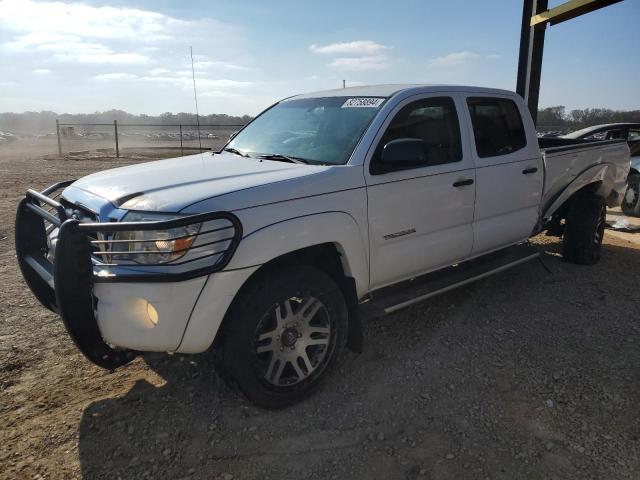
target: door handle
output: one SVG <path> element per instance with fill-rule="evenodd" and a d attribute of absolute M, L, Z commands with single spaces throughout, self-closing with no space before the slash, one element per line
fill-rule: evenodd
<path fill-rule="evenodd" d="M 524 175 L 536 173 L 538 170 L 538 168 L 536 167 L 530 167 L 532 168 L 528 168 L 522 171 L 522 174 L 526 174 Z"/>
<path fill-rule="evenodd" d="M 462 180 L 454 182 L 453 185 L 455 187 L 459 187 L 471 185 L 475 182 L 474 181 L 473 179 L 465 179 L 467 180 Z"/>

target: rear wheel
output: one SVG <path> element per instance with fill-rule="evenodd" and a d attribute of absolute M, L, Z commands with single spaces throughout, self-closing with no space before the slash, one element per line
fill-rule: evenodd
<path fill-rule="evenodd" d="M 592 265 L 599 261 L 606 220 L 606 205 L 603 198 L 592 193 L 586 191 L 577 194 L 569 207 L 563 237 L 563 254 L 566 261 L 577 264 Z"/>
<path fill-rule="evenodd" d="M 279 408 L 298 402 L 313 392 L 336 362 L 346 343 L 347 321 L 347 307 L 339 287 L 327 274 L 313 267 L 298 265 L 283 268 L 257 278 L 243 291 L 233 307 L 227 322 L 223 350 L 223 367 L 245 396 L 258 405 L 271 408 Z"/>
<path fill-rule="evenodd" d="M 628 186 L 621 205 L 623 212 L 627 215 L 636 216 L 640 216 L 640 174 L 633 175 L 630 175 L 628 181 Z"/>

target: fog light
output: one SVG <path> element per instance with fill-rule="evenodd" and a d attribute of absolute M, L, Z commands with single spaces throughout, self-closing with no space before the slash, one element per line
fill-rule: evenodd
<path fill-rule="evenodd" d="M 157 311 L 151 303 L 147 302 L 147 314 L 149 319 L 154 326 L 156 326 L 158 322 L 158 315 Z"/>

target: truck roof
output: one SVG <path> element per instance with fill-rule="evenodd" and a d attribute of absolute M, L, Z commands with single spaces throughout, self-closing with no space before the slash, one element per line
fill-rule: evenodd
<path fill-rule="evenodd" d="M 372 85 L 358 86 L 328 90 L 307 93 L 294 96 L 288 99 L 294 99 L 326 97 L 343 97 L 347 96 L 360 97 L 390 97 L 400 93 L 423 93 L 449 91 L 450 92 L 459 92 L 478 93 L 503 94 L 513 95 L 514 92 L 506 90 L 481 87 L 453 85 L 439 84 L 383 84 L 379 85 Z"/>

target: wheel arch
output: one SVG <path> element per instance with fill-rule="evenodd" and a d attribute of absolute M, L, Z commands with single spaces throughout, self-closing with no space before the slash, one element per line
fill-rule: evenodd
<path fill-rule="evenodd" d="M 339 259 L 345 276 L 354 278 L 358 299 L 368 292 L 369 284 L 368 244 L 363 237 L 361 230 L 355 219 L 349 213 L 333 211 L 305 215 L 281 221 L 255 229 L 244 236 L 226 269 L 230 270 L 255 266 L 265 266 L 273 262 L 281 261 L 285 258 L 300 257 L 307 249 L 314 248 L 321 252 L 331 244 Z"/>
<path fill-rule="evenodd" d="M 225 333 L 231 312 L 242 298 L 245 291 L 249 289 L 253 283 L 264 277 L 276 272 L 285 266 L 296 265 L 306 265 L 314 267 L 330 276 L 339 287 L 345 299 L 349 313 L 349 320 L 347 346 L 350 350 L 358 353 L 362 351 L 362 331 L 361 324 L 358 314 L 358 303 L 359 298 L 355 279 L 349 275 L 348 265 L 341 245 L 335 242 L 325 242 L 287 252 L 272 259 L 262 265 L 248 277 L 242 286 L 236 293 L 226 312 L 213 342 L 214 348 L 219 346 L 224 340 Z"/>
<path fill-rule="evenodd" d="M 576 195 L 587 190 L 597 195 L 607 199 L 614 190 L 614 185 L 612 176 L 608 164 L 600 164 L 587 169 L 581 173 L 560 192 L 545 210 L 542 217 L 547 219 L 565 213 Z"/>

